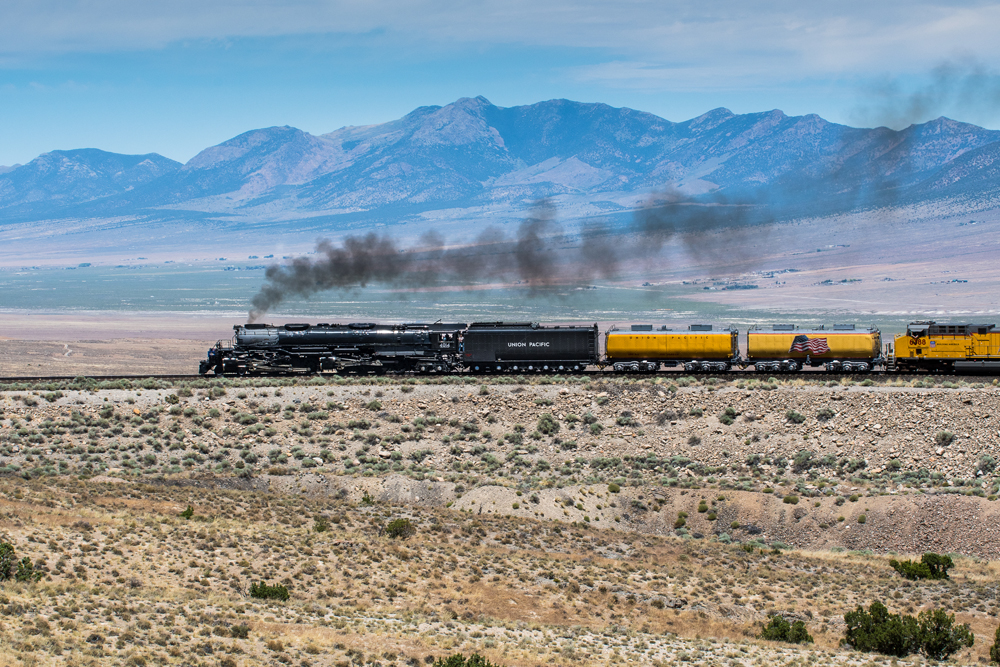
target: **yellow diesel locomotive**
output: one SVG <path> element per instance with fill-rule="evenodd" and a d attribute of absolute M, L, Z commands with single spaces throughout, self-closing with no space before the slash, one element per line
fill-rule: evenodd
<path fill-rule="evenodd" d="M 895 338 L 893 351 L 895 369 L 902 372 L 913 371 L 947 372 L 960 371 L 1000 371 L 1000 331 L 995 331 L 995 324 L 939 324 L 933 321 L 909 323 L 906 333 Z"/>

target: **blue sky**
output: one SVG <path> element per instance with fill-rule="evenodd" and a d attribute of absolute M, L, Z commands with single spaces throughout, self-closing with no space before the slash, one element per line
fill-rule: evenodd
<path fill-rule="evenodd" d="M 288 124 L 314 133 L 395 119 L 421 105 L 444 105 L 461 97 L 481 95 L 504 107 L 559 97 L 636 108 L 679 122 L 721 105 L 739 113 L 779 108 L 790 114 L 817 113 L 830 120 L 850 124 L 903 126 L 942 115 L 995 128 L 1000 127 L 1000 80 L 991 64 L 1000 62 L 1000 5 L 984 2 L 871 1 L 809 2 L 622 0 L 486 0 L 481 2 L 405 0 L 346 2 L 326 0 L 159 0 L 155 4 L 124 0 L 4 0 L 0 32 L 0 165 L 23 163 L 48 150 L 90 147 L 125 153 L 156 152 L 183 162 L 201 150 L 252 128 Z"/>

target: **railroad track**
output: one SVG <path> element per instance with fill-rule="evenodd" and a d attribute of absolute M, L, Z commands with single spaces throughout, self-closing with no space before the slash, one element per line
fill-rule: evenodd
<path fill-rule="evenodd" d="M 73 381 L 81 378 L 88 381 L 145 380 L 149 379 L 164 380 L 190 380 L 205 377 L 197 374 L 181 375 L 174 374 L 170 375 L 154 375 L 145 374 L 141 375 L 95 375 L 85 376 L 81 375 L 65 376 L 33 376 L 11 377 L 0 377 L 0 383 L 33 382 L 46 382 Z"/>
<path fill-rule="evenodd" d="M 136 381 L 149 380 L 186 381 L 201 379 L 275 379 L 327 377 L 361 378 L 370 377 L 381 377 L 405 379 L 413 377 L 425 378 L 462 376 L 479 378 L 486 382 L 493 378 L 522 376 L 527 377 L 538 377 L 555 375 L 542 373 L 520 374 L 491 374 L 451 373 L 438 375 L 340 375 L 332 374 L 310 375 L 306 374 L 296 375 L 222 376 L 193 374 L 127 375 L 23 376 L 13 377 L 0 377 L 0 385 L 18 383 L 70 382 L 79 379 L 96 382 L 124 380 Z M 983 377 L 996 377 L 992 374 L 929 374 L 901 373 L 881 370 L 862 373 L 837 373 L 820 370 L 804 370 L 793 373 L 760 373 L 750 370 L 734 370 L 726 372 L 698 373 L 687 373 L 683 371 L 643 373 L 593 370 L 579 373 L 579 375 L 597 375 L 611 377 L 658 378 L 691 377 L 699 379 L 708 378 L 725 378 L 730 379 L 739 377 L 760 379 L 772 377 L 785 378 L 834 378 L 853 377 L 857 378 L 890 377 L 905 379 L 933 377 L 982 381 Z"/>

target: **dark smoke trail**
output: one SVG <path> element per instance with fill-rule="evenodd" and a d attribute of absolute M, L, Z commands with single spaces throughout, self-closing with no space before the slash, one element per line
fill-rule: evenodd
<path fill-rule="evenodd" d="M 534 296 L 540 288 L 559 284 L 588 282 L 597 277 L 614 278 L 622 260 L 645 262 L 655 259 L 674 238 L 681 238 L 690 255 L 711 256 L 716 250 L 700 247 L 704 234 L 730 230 L 736 235 L 741 227 L 759 222 L 762 217 L 753 205 L 724 202 L 696 203 L 670 191 L 655 198 L 635 215 L 631 225 L 618 231 L 601 222 L 583 227 L 577 235 L 567 235 L 556 218 L 554 205 L 547 201 L 539 202 L 510 239 L 502 230 L 491 226 L 481 231 L 472 244 L 447 247 L 444 237 L 435 230 L 424 234 L 414 248 L 400 249 L 390 237 L 373 233 L 362 236 L 348 236 L 339 247 L 327 240 L 318 242 L 319 259 L 297 258 L 287 265 L 272 265 L 265 273 L 266 283 L 251 301 L 250 322 L 255 320 L 291 296 L 307 297 L 319 292 L 334 289 L 356 289 L 373 283 L 410 288 L 452 284 L 470 285 L 483 282 L 520 283 Z M 718 252 L 739 252 L 726 244 L 721 244 Z"/>
<path fill-rule="evenodd" d="M 944 61 L 932 70 L 929 82 L 915 90 L 906 92 L 904 83 L 896 79 L 888 79 L 868 90 L 866 96 L 870 101 L 856 109 L 852 114 L 853 121 L 864 126 L 883 126 L 899 130 L 913 124 L 922 123 L 945 114 L 953 114 L 966 119 L 972 118 L 979 123 L 996 120 L 1000 114 L 1000 73 L 974 60 Z"/>
<path fill-rule="evenodd" d="M 755 198 L 731 199 L 720 194 L 712 196 L 705 202 L 695 201 L 674 190 L 668 190 L 651 198 L 643 208 L 636 212 L 632 227 L 640 243 L 639 257 L 643 259 L 657 255 L 667 244 L 679 242 L 689 257 L 698 260 L 717 260 L 725 258 L 732 263 L 745 263 L 758 253 L 756 246 L 767 241 L 768 229 L 767 224 L 775 221 L 773 207 L 759 196 Z"/>
<path fill-rule="evenodd" d="M 483 230 L 471 244 L 446 248 L 444 237 L 433 231 L 423 234 L 417 247 L 401 250 L 390 237 L 373 233 L 362 236 L 348 236 L 339 247 L 328 240 L 319 241 L 317 248 L 319 259 L 296 258 L 289 265 L 271 265 L 265 272 L 266 283 L 251 301 L 250 322 L 255 320 L 291 296 L 307 297 L 321 291 L 364 287 L 373 283 L 404 287 L 426 287 L 441 284 L 472 284 L 478 282 L 520 282 L 532 290 L 564 281 L 565 263 L 575 263 L 577 252 L 571 247 L 566 250 L 567 239 L 555 217 L 555 209 L 548 201 L 536 205 L 529 217 L 521 223 L 514 238 L 508 238 L 502 230 L 491 226 Z M 582 255 L 587 261 L 574 270 L 577 279 L 614 274 L 614 268 L 610 263 L 611 252 L 603 254 L 585 243 Z"/>

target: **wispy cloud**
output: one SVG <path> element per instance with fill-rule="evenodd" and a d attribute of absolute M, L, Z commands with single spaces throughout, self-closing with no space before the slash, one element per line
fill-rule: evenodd
<path fill-rule="evenodd" d="M 1000 54 L 1000 5 L 973 0 L 953 2 L 888 0 L 878 3 L 850 0 L 833 4 L 761 0 L 725 0 L 718 2 L 635 0 L 611 3 L 601 0 L 487 0 L 464 2 L 457 0 L 221 0 L 161 0 L 151 3 L 128 0 L 6 0 L 0 30 L 0 53 L 30 53 L 156 49 L 177 41 L 305 34 L 361 34 L 386 31 L 429 43 L 500 44 L 603 49 L 619 54 L 621 59 L 669 69 L 672 62 L 728 63 L 767 63 L 772 70 L 892 71 L 905 64 L 918 70 L 955 53 L 975 53 L 984 61 Z"/>

